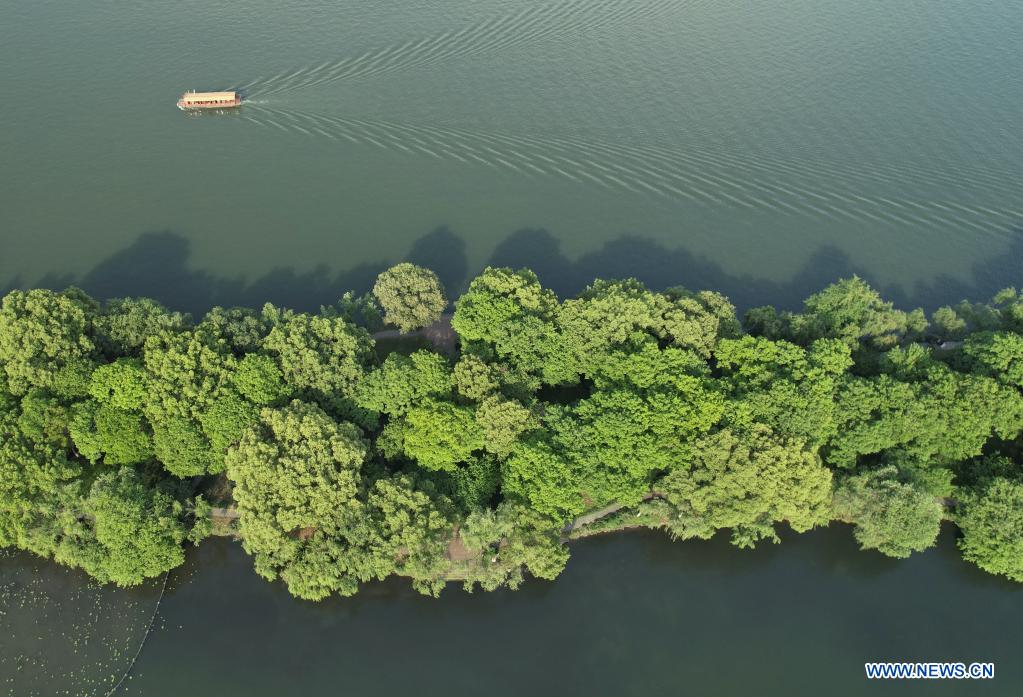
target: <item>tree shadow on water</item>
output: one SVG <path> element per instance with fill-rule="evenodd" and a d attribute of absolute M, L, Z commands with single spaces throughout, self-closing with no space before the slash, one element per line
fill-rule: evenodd
<path fill-rule="evenodd" d="M 564 298 L 573 296 L 597 278 L 637 278 L 655 291 L 679 285 L 695 290 L 715 290 L 728 296 L 740 311 L 767 303 L 786 309 L 797 309 L 808 295 L 841 278 L 857 274 L 875 286 L 888 299 L 905 308 L 921 306 L 928 310 L 964 299 L 985 301 L 1000 289 L 1018 284 L 1020 263 L 1023 258 L 1023 227 L 1013 231 L 1009 249 L 974 265 L 967 282 L 942 274 L 908 288 L 897 284 L 880 284 L 870 271 L 856 266 L 844 251 L 827 244 L 817 249 L 795 275 L 782 282 L 730 272 L 713 260 L 682 247 L 670 248 L 651 238 L 638 235 L 622 235 L 572 261 L 562 252 L 560 239 L 544 228 L 524 228 L 512 233 L 497 245 L 487 263 L 491 266 L 528 267 L 535 271 L 543 284 Z M 131 296 L 150 296 L 169 307 L 200 315 L 215 305 L 257 307 L 267 302 L 308 312 L 336 301 L 344 292 L 367 293 L 380 272 L 403 259 L 435 270 L 453 299 L 465 288 L 470 272 L 464 239 L 446 226 L 439 226 L 415 240 L 403 257 L 364 262 L 339 272 L 323 264 L 306 271 L 280 266 L 254 278 L 221 276 L 190 265 L 191 249 L 189 238 L 172 231 L 147 232 L 82 276 L 53 272 L 33 284 L 19 276 L 10 280 L 2 291 L 28 286 L 59 289 L 75 284 L 98 299 Z"/>
<path fill-rule="evenodd" d="M 783 284 L 757 277 L 731 274 L 711 259 L 680 247 L 670 249 L 651 238 L 635 235 L 626 235 L 607 242 L 600 249 L 584 254 L 577 260 L 570 260 L 561 251 L 559 241 L 548 230 L 532 228 L 517 231 L 499 244 L 489 262 L 491 266 L 531 267 L 543 283 L 562 297 L 574 296 L 595 278 L 636 278 L 652 289 L 659 290 L 680 285 L 695 290 L 713 290 L 726 294 L 739 308 L 772 303 L 782 307 L 796 307 L 807 294 L 839 278 L 855 272 L 848 257 L 837 248 L 826 246 L 817 251 L 796 277 Z"/>
<path fill-rule="evenodd" d="M 333 271 L 324 264 L 303 272 L 287 267 L 278 267 L 250 280 L 241 275 L 233 278 L 218 276 L 206 270 L 190 267 L 191 243 L 184 235 L 170 231 L 144 232 L 129 246 L 114 253 L 83 275 L 51 273 L 31 284 L 18 276 L 6 284 L 4 291 L 31 286 L 59 290 L 72 285 L 78 286 L 97 299 L 134 296 L 150 297 L 173 309 L 187 311 L 198 317 L 214 306 L 241 306 L 257 308 L 268 302 L 302 311 L 316 311 L 320 306 L 334 303 L 345 291 L 368 292 L 379 273 L 398 261 L 385 259 L 363 263 L 342 271 Z M 459 289 L 464 284 L 467 271 L 464 242 L 445 227 L 440 227 L 416 240 L 406 258 L 435 269 L 449 288 Z"/>
<path fill-rule="evenodd" d="M 467 279 L 468 265 L 464 240 L 445 226 L 440 226 L 414 242 L 406 257 L 407 261 L 433 270 L 438 276 L 450 297 L 455 297 L 462 292 Z"/>
<path fill-rule="evenodd" d="M 93 296 L 102 299 L 135 295 L 151 297 L 172 308 L 195 311 L 207 304 L 216 304 L 223 297 L 240 292 L 242 281 L 217 278 L 205 271 L 190 268 L 188 263 L 191 252 L 190 243 L 184 236 L 169 231 L 143 233 L 132 244 L 108 257 L 74 283 Z"/>
<path fill-rule="evenodd" d="M 845 252 L 832 245 L 821 245 L 793 277 L 781 282 L 727 271 L 717 262 L 681 247 L 669 248 L 652 238 L 636 235 L 620 236 L 573 261 L 562 252 L 560 241 L 544 228 L 529 228 L 516 231 L 497 246 L 488 263 L 492 266 L 529 267 L 535 271 L 543 284 L 564 298 L 575 295 L 596 278 L 636 278 L 655 290 L 681 285 L 693 290 L 713 290 L 725 294 L 741 310 L 769 303 L 783 309 L 797 309 L 806 297 L 838 279 L 856 274 L 868 281 L 888 299 L 903 307 L 923 307 L 928 310 L 964 299 L 975 301 L 987 300 L 1000 289 L 1018 284 L 1020 261 L 1023 257 L 1023 228 L 1014 230 L 1009 250 L 976 264 L 971 271 L 971 280 L 967 282 L 943 274 L 907 289 L 899 284 L 882 284 L 869 270 L 856 266 Z"/>

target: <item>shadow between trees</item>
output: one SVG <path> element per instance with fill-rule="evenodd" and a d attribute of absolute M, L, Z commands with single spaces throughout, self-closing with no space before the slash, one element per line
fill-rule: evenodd
<path fill-rule="evenodd" d="M 524 228 L 512 233 L 498 244 L 485 264 L 493 266 L 530 267 L 544 284 L 563 298 L 576 294 L 596 278 L 637 278 L 654 290 L 680 285 L 695 290 L 709 289 L 725 293 L 741 311 L 765 303 L 788 309 L 798 308 L 804 298 L 842 277 L 858 274 L 899 306 L 907 308 L 921 306 L 928 310 L 964 299 L 985 301 L 1000 289 L 1019 284 L 1020 262 L 1023 258 L 1023 227 L 1015 230 L 1009 250 L 974 265 L 968 282 L 943 274 L 911 287 L 879 283 L 868 270 L 855 266 L 844 252 L 830 244 L 819 247 L 793 277 L 783 282 L 727 272 L 717 262 L 679 246 L 671 248 L 646 236 L 623 235 L 573 261 L 562 252 L 559 239 L 544 228 Z M 191 241 L 174 231 L 147 232 L 82 275 L 50 274 L 32 283 L 18 276 L 1 287 L 4 293 L 13 288 L 38 287 L 60 289 L 74 284 L 98 299 L 129 296 L 153 297 L 170 308 L 200 315 L 215 305 L 258 307 L 267 302 L 308 312 L 336 301 L 345 291 L 369 292 L 378 273 L 403 259 L 435 270 L 452 298 L 463 292 L 476 268 L 470 270 L 464 238 L 442 225 L 415 240 L 403 258 L 364 262 L 339 272 L 324 264 L 302 272 L 281 265 L 256 278 L 218 276 L 205 269 L 191 267 Z"/>

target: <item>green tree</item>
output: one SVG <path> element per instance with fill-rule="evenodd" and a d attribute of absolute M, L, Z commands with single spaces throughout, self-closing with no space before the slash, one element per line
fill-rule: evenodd
<path fill-rule="evenodd" d="M 298 314 L 283 310 L 263 344 L 263 348 L 275 357 L 287 384 L 309 399 L 332 411 L 341 414 L 350 411 L 349 403 L 354 398 L 356 385 L 363 379 L 366 368 L 373 358 L 371 338 L 366 331 L 339 318 Z"/>
<path fill-rule="evenodd" d="M 950 463 L 979 455 L 992 436 L 1008 439 L 1017 436 L 1023 423 L 1023 403 L 1018 390 L 1000 384 L 991 378 L 958 373 L 943 365 L 934 363 L 926 367 L 915 376 L 903 373 L 902 377 L 914 380 L 907 383 L 888 375 L 866 378 L 847 377 L 842 380 L 837 397 L 837 432 L 831 439 L 824 453 L 829 464 L 852 469 L 863 456 L 872 456 L 897 448 L 912 458 L 923 461 L 937 458 Z"/>
<path fill-rule="evenodd" d="M 988 303 L 974 303 L 964 300 L 952 307 L 947 306 L 940 308 L 934 314 L 933 320 L 938 329 L 939 339 L 962 339 L 971 334 L 1003 330 L 1018 333 L 1023 332 L 1023 295 L 1014 288 L 1007 288 L 999 292 Z"/>
<path fill-rule="evenodd" d="M 164 332 L 177 333 L 188 330 L 191 326 L 191 318 L 186 314 L 172 312 L 156 301 L 148 298 L 125 298 L 111 300 L 105 303 L 102 309 L 94 318 L 94 330 L 98 346 L 103 353 L 109 357 L 138 356 L 148 338 Z"/>
<path fill-rule="evenodd" d="M 493 397 L 484 400 L 477 409 L 475 415 L 476 421 L 482 429 L 484 438 L 484 447 L 487 451 L 499 456 L 506 456 L 512 451 L 519 437 L 528 430 L 539 425 L 538 419 L 528 408 L 515 401 Z"/>
<path fill-rule="evenodd" d="M 88 392 L 95 400 L 119 409 L 128 410 L 140 409 L 146 400 L 148 391 L 148 377 L 141 361 L 134 359 L 118 359 L 112 363 L 100 365 L 92 373 Z"/>
<path fill-rule="evenodd" d="M 437 275 L 431 270 L 409 263 L 401 263 L 381 273 L 374 284 L 373 293 L 383 309 L 385 321 L 397 327 L 403 332 L 409 332 L 429 325 L 439 320 L 448 302 L 445 296 L 443 287 Z"/>
<path fill-rule="evenodd" d="M 506 502 L 494 509 L 475 511 L 467 517 L 460 531 L 461 543 L 476 556 L 478 562 L 469 568 L 464 584 L 470 592 L 476 584 L 488 591 L 502 586 L 517 589 L 524 579 L 524 571 L 528 571 L 534 577 L 551 580 L 557 577 L 566 565 L 569 555 L 567 548 L 561 542 L 561 525 L 557 520 L 546 517 L 518 504 Z"/>
<path fill-rule="evenodd" d="M 516 447 L 502 466 L 501 490 L 509 500 L 520 503 L 542 515 L 565 522 L 594 504 L 581 490 L 579 469 L 572 457 L 548 435 L 540 433 L 527 435 Z"/>
<path fill-rule="evenodd" d="M 0 362 L 7 376 L 8 390 L 14 395 L 24 395 L 31 387 L 46 388 L 51 387 L 59 370 L 73 362 L 91 357 L 95 347 L 89 336 L 96 309 L 94 301 L 77 289 L 69 289 L 61 293 L 38 289 L 25 292 L 16 290 L 7 294 L 0 305 Z"/>
<path fill-rule="evenodd" d="M 418 351 L 409 356 L 391 353 L 380 367 L 370 372 L 358 388 L 357 403 L 364 408 L 398 417 L 428 397 L 444 398 L 450 395 L 452 390 L 451 369 L 443 356 L 427 351 Z"/>
<path fill-rule="evenodd" d="M 471 457 L 465 464 L 451 473 L 453 481 L 452 493 L 453 499 L 461 505 L 462 509 L 468 512 L 485 509 L 490 504 L 498 490 L 501 478 L 500 466 L 496 459 L 487 456 Z"/>
<path fill-rule="evenodd" d="M 541 378 L 553 384 L 576 381 L 578 376 L 571 373 L 571 366 L 565 362 L 557 321 L 559 310 L 558 300 L 552 292 L 542 288 L 536 275 L 527 269 L 516 271 L 505 268 L 488 268 L 473 280 L 468 289 L 457 302 L 451 325 L 467 344 L 467 352 L 484 358 L 491 354 L 535 381 Z M 533 389 L 540 383 L 534 382 Z"/>
<path fill-rule="evenodd" d="M 1001 327 L 1009 331 L 1023 334 L 1023 294 L 1015 288 L 1006 288 L 995 295 L 989 305 L 999 316 L 1001 320 Z"/>
<path fill-rule="evenodd" d="M 255 404 L 264 406 L 277 404 L 288 396 L 289 390 L 284 381 L 283 374 L 273 359 L 263 354 L 250 353 L 245 355 L 239 360 L 232 378 L 235 387 L 245 398 Z"/>
<path fill-rule="evenodd" d="M 660 351 L 660 369 L 653 373 L 625 371 L 615 378 L 599 377 L 593 393 L 561 413 L 566 417 L 559 419 L 556 411 L 549 420 L 550 427 L 563 452 L 569 453 L 577 473 L 580 490 L 592 509 L 612 503 L 635 504 L 649 491 L 653 477 L 692 457 L 692 444 L 720 421 L 724 412 L 724 403 L 717 384 L 703 375 L 695 375 L 685 353 L 674 349 Z"/>
<path fill-rule="evenodd" d="M 205 315 L 195 329 L 195 333 L 208 345 L 219 345 L 221 349 L 237 355 L 259 351 L 265 337 L 280 318 L 280 310 L 267 303 L 261 311 L 238 307 L 230 308 L 214 307 Z"/>
<path fill-rule="evenodd" d="M 908 557 L 913 551 L 921 551 L 933 546 L 938 535 L 944 507 L 931 495 L 899 480 L 897 468 L 890 466 L 874 470 L 865 471 L 843 479 L 836 488 L 834 496 L 834 511 L 838 518 L 855 524 L 854 534 L 862 549 L 875 549 L 888 556 L 899 558 Z"/>
<path fill-rule="evenodd" d="M 49 557 L 53 552 L 57 535 L 53 530 L 56 526 L 55 517 L 61 506 L 60 491 L 83 475 L 81 465 L 69 460 L 64 449 L 49 443 L 30 439 L 21 433 L 17 422 L 18 414 L 16 409 L 0 416 L 0 547 L 15 546 Z"/>
<path fill-rule="evenodd" d="M 892 303 L 884 301 L 876 291 L 860 278 L 854 276 L 834 283 L 805 301 L 802 314 L 776 313 L 770 308 L 757 308 L 746 315 L 746 323 L 753 332 L 773 339 L 784 338 L 805 345 L 822 338 L 840 339 L 853 349 L 861 345 L 883 350 L 920 336 L 927 327 L 926 317 L 920 309 L 908 313 L 895 309 Z"/>
<path fill-rule="evenodd" d="M 967 321 L 956 312 L 956 310 L 948 306 L 944 306 L 933 312 L 930 323 L 932 330 L 941 340 L 960 340 L 964 338 L 968 331 Z"/>
<path fill-rule="evenodd" d="M 736 316 L 735 308 L 725 296 L 711 291 L 692 292 L 677 286 L 666 291 L 664 295 L 671 301 L 671 306 L 664 313 L 664 328 L 671 337 L 675 345 L 693 350 L 704 358 L 709 357 L 720 339 L 735 339 L 741 335 L 741 327 Z"/>
<path fill-rule="evenodd" d="M 281 577 L 294 595 L 316 600 L 335 592 L 351 596 L 357 590 L 359 582 L 390 571 L 388 567 L 366 562 L 367 531 L 365 506 L 358 498 L 361 466 L 368 450 L 359 428 L 349 423 L 337 423 L 317 406 L 295 401 L 280 409 L 263 408 L 258 425 L 249 429 L 227 455 L 227 475 L 235 482 L 234 497 L 241 513 L 239 528 L 245 550 L 255 557 L 256 572 L 270 580 Z"/>
<path fill-rule="evenodd" d="M 81 358 L 69 361 L 62 366 L 58 368 L 48 389 L 55 395 L 66 402 L 78 398 L 88 396 L 93 372 L 97 364 L 91 359 Z"/>
<path fill-rule="evenodd" d="M 148 389 L 143 411 L 153 432 L 156 456 L 168 471 L 178 477 L 188 477 L 221 471 L 223 467 L 222 452 L 214 452 L 199 420 L 206 412 L 229 392 L 228 386 L 237 362 L 225 344 L 198 330 L 175 334 L 166 332 L 149 338 L 144 346 L 143 359 L 147 374 Z"/>
<path fill-rule="evenodd" d="M 484 448 L 484 432 L 477 422 L 471 408 L 432 399 L 425 399 L 408 410 L 405 417 L 404 442 L 404 453 L 428 470 L 454 470 L 460 462 L 466 462 L 473 453 Z"/>
<path fill-rule="evenodd" d="M 680 538 L 710 538 L 719 528 L 731 528 L 733 544 L 748 548 L 763 538 L 779 541 L 773 527 L 775 522 L 786 521 L 795 531 L 803 531 L 827 522 L 830 509 L 832 476 L 813 451 L 806 449 L 800 440 L 777 437 L 766 426 L 756 426 L 747 433 L 738 433 L 725 429 L 703 438 L 696 444 L 691 465 L 676 467 L 654 486 L 675 509 L 674 518 L 668 525 L 669 532 Z"/>
<path fill-rule="evenodd" d="M 564 347 L 574 372 L 592 376 L 608 353 L 619 348 L 628 353 L 641 349 L 644 344 L 655 344 L 668 336 L 664 316 L 669 311 L 670 303 L 665 297 L 647 290 L 638 280 L 631 279 L 624 281 L 596 281 L 584 290 L 578 297 L 564 302 L 559 316 L 559 325 L 564 336 Z M 686 314 L 681 308 L 674 308 L 680 345 L 701 345 L 707 341 L 706 337 L 694 338 L 686 324 Z"/>
<path fill-rule="evenodd" d="M 184 478 L 220 471 L 223 465 L 213 453 L 211 445 L 197 422 L 186 416 L 171 414 L 160 419 L 152 424 L 154 435 L 154 449 L 157 458 L 172 475 Z"/>
<path fill-rule="evenodd" d="M 798 437 L 818 448 L 837 433 L 838 413 L 836 398 L 843 375 L 852 363 L 849 348 L 837 340 L 817 340 L 808 350 L 786 341 L 773 341 L 760 337 L 745 336 L 736 340 L 727 339 L 719 342 L 714 355 L 728 398 L 726 405 L 726 419 L 733 428 L 747 429 L 756 423 L 766 424 L 777 433 Z"/>
<path fill-rule="evenodd" d="M 970 336 L 964 343 L 963 351 L 971 371 L 984 375 L 989 375 L 1018 388 L 1023 388 L 1023 336 L 1009 332 L 982 332 Z"/>
<path fill-rule="evenodd" d="M 368 494 L 367 507 L 371 522 L 370 548 L 380 567 L 396 563 L 395 572 L 412 578 L 414 588 L 422 593 L 437 596 L 445 585 L 448 566 L 446 552 L 454 524 L 454 511 L 449 501 L 420 489 L 415 479 L 407 474 L 396 477 L 377 480 Z"/>
<path fill-rule="evenodd" d="M 349 290 L 332 306 L 321 307 L 321 312 L 326 316 L 334 316 L 339 317 L 350 323 L 365 327 L 370 333 L 379 331 L 384 327 L 383 310 L 372 293 L 367 293 L 361 296 L 356 296 Z"/>
<path fill-rule="evenodd" d="M 1002 477 L 994 477 L 961 494 L 954 521 L 963 533 L 958 545 L 964 557 L 990 573 L 1003 575 L 1015 581 L 1023 582 L 1023 483 Z"/>
<path fill-rule="evenodd" d="M 452 377 L 458 393 L 469 400 L 481 401 L 499 388 L 499 382 L 494 373 L 494 369 L 479 357 L 471 354 L 467 354 L 460 357 L 454 367 Z"/>
<path fill-rule="evenodd" d="M 65 403 L 44 390 L 33 389 L 22 398 L 20 404 L 20 413 L 17 417 L 17 430 L 26 437 L 38 443 L 52 446 L 61 449 L 66 449 L 68 445 L 68 431 L 72 413 Z M 12 409 L 16 402 L 12 399 Z"/>
<path fill-rule="evenodd" d="M 258 408 L 234 392 L 225 391 L 220 398 L 211 404 L 198 418 L 218 463 L 224 456 L 228 448 L 238 442 L 242 435 L 258 418 Z M 210 467 L 211 471 L 221 469 L 218 465 Z"/>
<path fill-rule="evenodd" d="M 74 406 L 73 418 L 70 424 L 70 434 L 79 453 L 91 462 L 96 463 L 101 460 L 108 465 L 130 465 L 144 462 L 152 458 L 155 452 L 153 439 L 141 413 L 125 410 L 109 404 L 102 404 L 95 401 L 85 401 Z"/>
<path fill-rule="evenodd" d="M 80 558 L 86 571 L 100 580 L 123 586 L 139 585 L 144 579 L 158 576 L 184 563 L 183 543 L 188 531 L 182 520 L 182 505 L 162 489 L 150 487 L 132 468 L 122 468 L 99 476 L 92 485 L 88 496 L 83 503 L 83 512 L 92 522 L 90 534 L 84 536 L 95 549 L 86 551 Z M 58 553 L 58 559 L 69 551 L 66 547 Z"/>
<path fill-rule="evenodd" d="M 192 419 L 207 405 L 216 399 L 235 371 L 236 360 L 220 342 L 213 341 L 196 331 L 176 334 L 165 333 L 147 339 L 143 360 L 147 373 L 148 392 L 144 410 L 154 426 L 168 416 L 186 416 Z"/>

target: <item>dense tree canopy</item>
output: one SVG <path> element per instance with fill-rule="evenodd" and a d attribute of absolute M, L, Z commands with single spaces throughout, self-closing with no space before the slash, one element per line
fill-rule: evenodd
<path fill-rule="evenodd" d="M 409 263 L 401 263 L 379 274 L 372 292 L 384 311 L 384 321 L 397 327 L 404 332 L 412 331 L 432 324 L 438 320 L 447 305 L 443 287 L 437 275 L 431 270 Z"/>
<path fill-rule="evenodd" d="M 943 511 L 942 504 L 932 495 L 898 479 L 898 469 L 892 465 L 875 470 L 868 470 L 846 478 L 836 489 L 834 503 L 836 515 L 855 524 L 855 536 L 863 549 L 875 549 L 891 557 L 908 557 L 913 551 L 921 551 L 933 545 L 938 535 Z"/>
<path fill-rule="evenodd" d="M 559 305 L 557 298 L 551 291 L 542 288 L 536 275 L 528 270 L 495 269 L 489 268 L 472 281 L 466 293 L 456 301 L 452 325 L 466 346 L 466 353 L 488 360 L 507 363 L 511 371 L 521 374 L 529 386 L 536 389 L 542 376 L 551 384 L 576 380 L 564 358 L 558 325 Z"/>
<path fill-rule="evenodd" d="M 305 397 L 338 414 L 350 413 L 350 403 L 372 357 L 372 342 L 367 331 L 339 317 L 324 315 L 315 316 L 283 311 L 274 314 L 274 326 L 263 342 L 263 348 L 276 358 L 285 381 Z"/>
<path fill-rule="evenodd" d="M 907 312 L 895 309 L 892 303 L 884 301 L 879 294 L 860 278 L 854 277 L 840 281 L 805 300 L 803 313 L 778 313 L 769 307 L 754 309 L 747 314 L 746 321 L 751 331 L 773 338 L 788 338 L 804 345 L 821 338 L 833 338 L 841 340 L 854 349 L 863 344 L 875 349 L 890 349 L 903 341 L 921 335 L 927 327 L 927 320 L 922 310 Z"/>
<path fill-rule="evenodd" d="M 186 330 L 191 324 L 189 315 L 169 311 L 156 301 L 146 298 L 126 298 L 112 300 L 105 304 L 101 312 L 97 313 L 93 320 L 96 336 L 96 343 L 104 354 L 112 358 L 138 355 L 148 338 L 164 332 L 176 333 Z"/>
<path fill-rule="evenodd" d="M 1023 582 L 1023 482 L 1003 477 L 995 477 L 965 492 L 954 519 L 963 533 L 959 545 L 964 557 L 990 573 L 1003 575 L 1015 581 Z"/>
<path fill-rule="evenodd" d="M 121 585 L 135 585 L 145 578 L 157 576 L 183 563 L 184 554 L 181 546 L 187 531 L 181 520 L 181 503 L 160 489 L 147 486 L 142 476 L 129 467 L 99 475 L 82 504 L 86 530 L 74 530 L 88 539 L 89 554 L 77 560 L 87 571 L 101 580 L 109 580 Z"/>
<path fill-rule="evenodd" d="M 701 439 L 696 443 L 690 463 L 673 469 L 657 485 L 664 499 L 674 507 L 674 517 L 667 527 L 673 534 L 683 539 L 693 537 L 708 538 L 721 528 L 731 528 L 734 542 L 740 546 L 751 546 L 760 539 L 778 540 L 773 523 L 785 521 L 796 531 L 804 531 L 827 521 L 830 507 L 832 474 L 820 461 L 818 456 L 800 440 L 778 437 L 767 426 L 758 425 L 748 432 L 737 432 L 725 429 Z"/>
<path fill-rule="evenodd" d="M 958 525 L 963 557 L 988 571 L 1023 582 L 1023 468 L 1023 298 L 1011 288 L 986 303 L 963 302 L 925 314 L 896 308 L 859 278 L 844 279 L 809 297 L 799 313 L 756 307 L 740 326 L 731 303 L 718 293 L 674 287 L 659 293 L 634 280 L 596 280 L 578 296 L 561 300 L 526 269 L 487 268 L 456 301 L 452 324 L 460 343 L 455 357 L 417 346 L 379 356 L 371 335 L 382 319 L 406 332 L 437 320 L 447 303 L 435 273 L 402 263 L 381 275 L 371 296 L 346 295 L 312 315 L 276 307 L 215 308 L 197 320 L 147 299 L 93 300 L 77 289 L 12 291 L 0 303 L 0 541 L 84 570 L 101 581 L 132 586 L 182 563 L 184 543 L 213 533 L 238 535 L 262 577 L 281 580 L 296 596 L 313 599 L 355 593 L 364 582 L 400 573 L 422 593 L 437 594 L 449 579 L 488 589 L 557 576 L 569 557 L 563 538 L 639 524 L 661 529 L 678 538 L 706 538 L 725 528 L 740 547 L 776 539 L 779 522 L 799 532 L 836 519 L 851 524 L 859 546 L 899 558 L 933 546 L 943 519 Z M 224 524 L 224 507 L 238 507 L 237 527 Z"/>
<path fill-rule="evenodd" d="M 359 470 L 368 451 L 360 430 L 352 424 L 338 423 L 315 405 L 295 401 L 283 408 L 262 410 L 258 424 L 251 427 L 227 457 L 227 474 L 235 483 L 234 496 L 241 514 L 239 527 L 245 549 L 255 557 L 256 570 L 267 579 L 282 577 L 293 593 L 301 597 L 320 598 L 332 592 L 354 592 L 358 581 L 366 578 L 365 569 L 344 562 L 350 526 L 358 530 L 361 504 L 356 500 L 360 485 Z M 311 560 L 328 558 L 333 569 L 311 568 Z"/>
<path fill-rule="evenodd" d="M 13 291 L 6 295 L 0 305 L 0 359 L 7 377 L 7 387 L 13 395 L 24 395 L 31 387 L 46 388 L 51 387 L 59 370 L 93 354 L 95 346 L 90 337 L 92 333 L 92 319 L 95 313 L 94 303 L 77 290 L 71 289 L 61 294 L 46 290 Z"/>

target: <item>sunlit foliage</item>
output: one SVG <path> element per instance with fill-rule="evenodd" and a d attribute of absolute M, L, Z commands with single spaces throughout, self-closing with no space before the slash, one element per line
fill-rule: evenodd
<path fill-rule="evenodd" d="M 260 574 L 308 600 L 356 593 L 364 582 L 402 574 L 421 592 L 436 596 L 451 579 L 487 590 L 558 575 L 569 557 L 564 538 L 640 525 L 664 530 L 676 538 L 707 538 L 724 529 L 739 547 L 779 538 L 779 524 L 801 532 L 836 519 L 850 524 L 861 547 L 899 558 L 934 545 L 943 519 L 959 526 L 963 556 L 987 571 L 1023 582 L 1023 449 L 1023 298 L 1010 288 L 987 303 L 962 302 L 931 314 L 897 309 L 860 278 L 843 279 L 808 298 L 798 313 L 759 307 L 746 313 L 744 331 L 729 300 L 713 291 L 652 290 L 635 280 L 596 280 L 577 296 L 560 300 L 528 269 L 486 268 L 456 302 L 451 326 L 459 336 L 457 356 L 426 350 L 377 356 L 372 334 L 384 320 L 406 332 L 435 322 L 448 304 L 434 272 L 403 263 L 380 275 L 372 296 L 345 295 L 313 315 L 267 305 L 258 310 L 216 307 L 197 321 L 145 298 L 96 302 L 77 289 L 12 291 L 0 303 L 0 542 L 81 568 L 101 581 L 133 586 L 183 563 L 183 544 L 215 533 L 214 508 L 238 506 L 237 534 Z"/>

